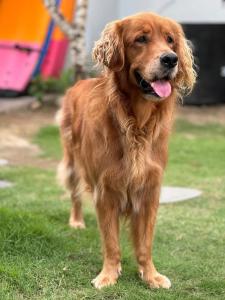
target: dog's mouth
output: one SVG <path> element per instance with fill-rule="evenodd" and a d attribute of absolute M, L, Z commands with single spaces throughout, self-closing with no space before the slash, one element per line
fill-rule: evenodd
<path fill-rule="evenodd" d="M 166 98 L 170 96 L 172 91 L 171 82 L 170 84 L 169 77 L 167 76 L 163 78 L 150 81 L 145 80 L 137 70 L 135 70 L 134 73 L 136 80 L 137 83 L 141 90 L 144 94 L 151 95 L 158 98 Z"/>

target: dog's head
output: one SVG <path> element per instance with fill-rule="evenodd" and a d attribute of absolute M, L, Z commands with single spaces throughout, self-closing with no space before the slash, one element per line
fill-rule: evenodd
<path fill-rule="evenodd" d="M 101 38 L 97 41 L 93 50 L 93 58 L 98 64 L 103 65 L 109 70 L 115 72 L 126 72 L 128 80 L 140 91 L 145 98 L 152 100 L 158 100 L 168 98 L 175 88 L 181 93 L 192 91 L 196 78 L 196 74 L 193 68 L 193 57 L 191 49 L 185 37 L 181 26 L 173 20 L 150 13 L 143 13 L 134 16 L 128 17 L 120 21 L 113 22 L 107 25 L 102 33 Z"/>

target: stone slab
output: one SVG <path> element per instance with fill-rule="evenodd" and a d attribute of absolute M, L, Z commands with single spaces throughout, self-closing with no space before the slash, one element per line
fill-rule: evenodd
<path fill-rule="evenodd" d="M 8 188 L 12 186 L 13 184 L 7 181 L 1 180 L 0 181 L 0 189 L 3 188 Z"/>
<path fill-rule="evenodd" d="M 199 197 L 202 193 L 200 190 L 188 188 L 180 187 L 162 187 L 161 191 L 160 202 L 161 204 L 177 202 L 188 200 L 190 200 L 194 198 Z"/>

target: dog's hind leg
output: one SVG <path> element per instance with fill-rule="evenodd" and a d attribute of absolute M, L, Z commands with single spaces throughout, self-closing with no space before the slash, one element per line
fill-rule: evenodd
<path fill-rule="evenodd" d="M 75 193 L 72 192 L 71 195 L 72 205 L 70 214 L 69 223 L 70 227 L 77 229 L 79 228 L 81 229 L 85 228 L 85 225 L 83 217 L 82 208 L 82 204 L 80 196 Z"/>
<path fill-rule="evenodd" d="M 72 204 L 69 221 L 69 225 L 73 228 L 85 228 L 85 225 L 82 212 L 82 204 L 80 192 L 80 179 L 77 173 L 76 172 L 74 164 L 72 159 L 70 159 L 70 156 L 66 155 L 66 153 L 64 149 L 64 157 L 60 164 L 58 168 L 58 178 L 61 184 L 67 188 L 70 192 Z"/>

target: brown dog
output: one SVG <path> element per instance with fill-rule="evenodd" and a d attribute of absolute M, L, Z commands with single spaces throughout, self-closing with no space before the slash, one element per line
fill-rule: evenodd
<path fill-rule="evenodd" d="M 101 288 L 115 283 L 121 271 L 119 241 L 119 217 L 124 215 L 130 219 L 132 236 L 140 273 L 143 280 L 151 287 L 160 288 L 169 288 L 171 284 L 168 278 L 157 272 L 152 259 L 152 248 L 153 234 L 159 200 L 162 177 L 167 160 L 168 141 L 175 102 L 184 93 L 192 90 L 196 77 L 193 68 L 193 57 L 181 27 L 175 21 L 150 13 L 142 13 L 108 24 L 102 34 L 100 40 L 96 42 L 93 52 L 93 57 L 104 69 L 102 77 L 80 81 L 72 88 L 68 92 L 63 102 L 60 126 L 64 150 L 64 156 L 59 169 L 59 174 L 66 187 L 71 191 L 72 205 L 70 220 L 70 226 L 77 228 L 84 228 L 84 223 L 81 209 L 80 188 L 82 182 L 92 191 L 103 243 L 104 259 L 102 271 L 93 281 L 95 288 Z"/>

